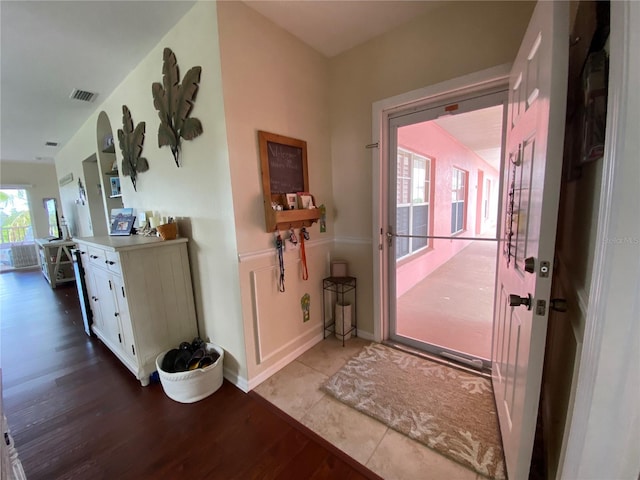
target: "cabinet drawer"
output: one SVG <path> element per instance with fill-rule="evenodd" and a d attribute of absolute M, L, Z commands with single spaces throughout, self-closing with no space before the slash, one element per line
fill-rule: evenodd
<path fill-rule="evenodd" d="M 112 252 L 108 251 L 104 253 L 106 256 L 105 263 L 109 271 L 121 275 L 121 268 L 120 255 L 116 252 Z"/>
<path fill-rule="evenodd" d="M 104 268 L 106 259 L 104 250 L 98 249 L 92 247 L 88 247 L 89 263 L 96 266 Z"/>

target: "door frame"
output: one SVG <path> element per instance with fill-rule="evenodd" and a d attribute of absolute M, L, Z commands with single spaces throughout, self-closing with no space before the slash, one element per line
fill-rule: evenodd
<path fill-rule="evenodd" d="M 396 219 L 396 183 L 395 153 L 399 147 L 397 143 L 397 133 L 399 129 L 407 126 L 436 121 L 442 114 L 444 106 L 455 103 L 457 107 L 455 115 L 457 116 L 496 106 L 502 106 L 502 118 L 501 155 L 498 178 L 501 179 L 504 166 L 504 154 L 506 142 L 508 109 L 508 83 L 502 84 L 498 83 L 482 88 L 463 88 L 450 95 L 438 96 L 432 100 L 428 98 L 420 102 L 419 107 L 411 105 L 387 112 L 384 126 L 388 140 L 386 144 L 384 161 L 380 164 L 386 183 L 380 191 L 381 198 L 384 208 L 381 217 L 383 221 L 381 227 L 387 241 L 386 265 L 382 271 L 387 308 L 384 313 L 387 333 L 383 339 L 400 343 L 436 355 L 446 356 L 464 362 L 468 360 L 473 367 L 488 372 L 491 367 L 491 351 L 486 359 L 468 352 L 458 351 L 448 345 L 434 345 L 423 339 L 411 338 L 397 333 L 397 298 L 393 292 L 397 292 L 397 273 L 398 263 L 394 256 L 396 242 L 400 240 L 395 235 L 398 230 Z M 476 231 L 478 219 L 474 225 L 466 225 L 466 233 L 460 232 L 450 235 L 451 240 L 466 241 L 470 238 L 480 237 Z M 495 220 L 496 224 L 495 241 L 497 253 L 500 239 L 499 222 L 501 215 L 501 205 L 499 201 Z M 469 185 L 472 172 L 463 170 L 454 166 L 465 173 L 465 204 L 471 200 Z M 477 194 L 482 192 L 484 185 L 483 177 Z M 442 181 L 432 177 L 431 184 Z M 481 208 L 481 202 L 477 202 L 476 209 Z M 501 198 L 501 185 L 497 197 Z M 430 224 L 434 223 L 430 213 Z M 435 235 L 431 230 L 427 235 Z M 477 361 L 481 362 L 479 367 Z"/>
<path fill-rule="evenodd" d="M 389 248 L 385 248 L 386 242 L 385 234 L 388 225 L 387 216 L 386 193 L 388 186 L 387 166 L 389 162 L 388 146 L 389 142 L 387 125 L 391 116 L 400 111 L 411 112 L 446 103 L 463 96 L 469 96 L 486 91 L 507 89 L 511 64 L 504 64 L 499 66 L 477 72 L 376 102 L 372 105 L 372 135 L 373 143 L 377 148 L 372 148 L 372 177 L 373 181 L 372 192 L 372 220 L 373 287 L 374 341 L 381 342 L 389 337 L 389 286 L 387 282 Z"/>

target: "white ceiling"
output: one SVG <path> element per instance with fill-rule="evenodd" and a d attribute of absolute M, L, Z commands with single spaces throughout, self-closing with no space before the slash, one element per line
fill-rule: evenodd
<path fill-rule="evenodd" d="M 446 3 L 445 1 L 391 0 L 354 0 L 348 1 L 278 0 L 268 1 L 245 1 L 245 3 L 326 56 L 332 57 L 366 41 L 390 30 Z"/>
<path fill-rule="evenodd" d="M 6 160 L 51 162 L 53 157 L 95 110 L 188 10 L 195 2 L 134 1 L 13 1 L 1 0 L 0 7 L 0 159 Z M 91 104 L 68 99 L 74 88 L 95 92 L 99 95 Z M 45 147 L 47 141 L 60 143 L 58 147 Z"/>
<path fill-rule="evenodd" d="M 434 121 L 451 135 L 459 140 L 497 170 L 500 170 L 503 110 L 501 105 L 460 114 L 441 117 Z"/>
<path fill-rule="evenodd" d="M 174 1 L 15 1 L 1 0 L 0 9 L 0 160 L 52 162 L 53 157 L 95 110 L 188 10 L 195 2 L 186 0 Z M 326 56 L 334 56 L 446 3 L 442 1 L 389 1 L 367 0 L 348 1 L 291 0 L 287 1 L 249 1 L 245 3 Z M 74 88 L 98 93 L 92 104 L 68 99 Z M 48 141 L 60 143 L 57 147 L 44 146 Z M 458 134 L 464 134 L 468 129 L 458 129 Z M 487 136 L 480 131 L 479 138 Z"/>

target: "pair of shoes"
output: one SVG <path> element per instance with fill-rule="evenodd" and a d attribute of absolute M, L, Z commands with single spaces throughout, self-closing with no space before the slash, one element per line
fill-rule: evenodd
<path fill-rule="evenodd" d="M 173 373 L 186 371 L 188 369 L 188 365 L 192 355 L 190 351 L 185 349 L 172 349 L 166 353 L 163 359 L 161 367 L 162 370 L 168 373 Z"/>

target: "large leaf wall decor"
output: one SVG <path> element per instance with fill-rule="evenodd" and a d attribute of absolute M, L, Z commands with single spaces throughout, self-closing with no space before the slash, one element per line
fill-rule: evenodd
<path fill-rule="evenodd" d="M 117 133 L 120 147 L 123 156 L 122 165 L 122 174 L 130 177 L 135 191 L 136 190 L 137 174 L 149 170 L 149 164 L 145 157 L 140 157 L 143 147 L 145 132 L 145 122 L 141 122 L 134 128 L 134 126 L 130 111 L 127 106 L 123 105 L 122 109 L 123 113 L 123 129 L 119 129 Z"/>
<path fill-rule="evenodd" d="M 180 159 L 181 139 L 190 140 L 203 133 L 202 123 L 196 118 L 190 118 L 189 116 L 194 104 L 199 86 L 201 71 L 201 66 L 192 67 L 185 75 L 181 85 L 177 61 L 175 55 L 170 48 L 165 48 L 163 54 L 162 84 L 155 81 L 152 85 L 152 93 L 154 101 L 154 106 L 158 112 L 160 123 L 158 130 L 158 147 L 169 146 L 177 166 L 181 165 Z"/>

